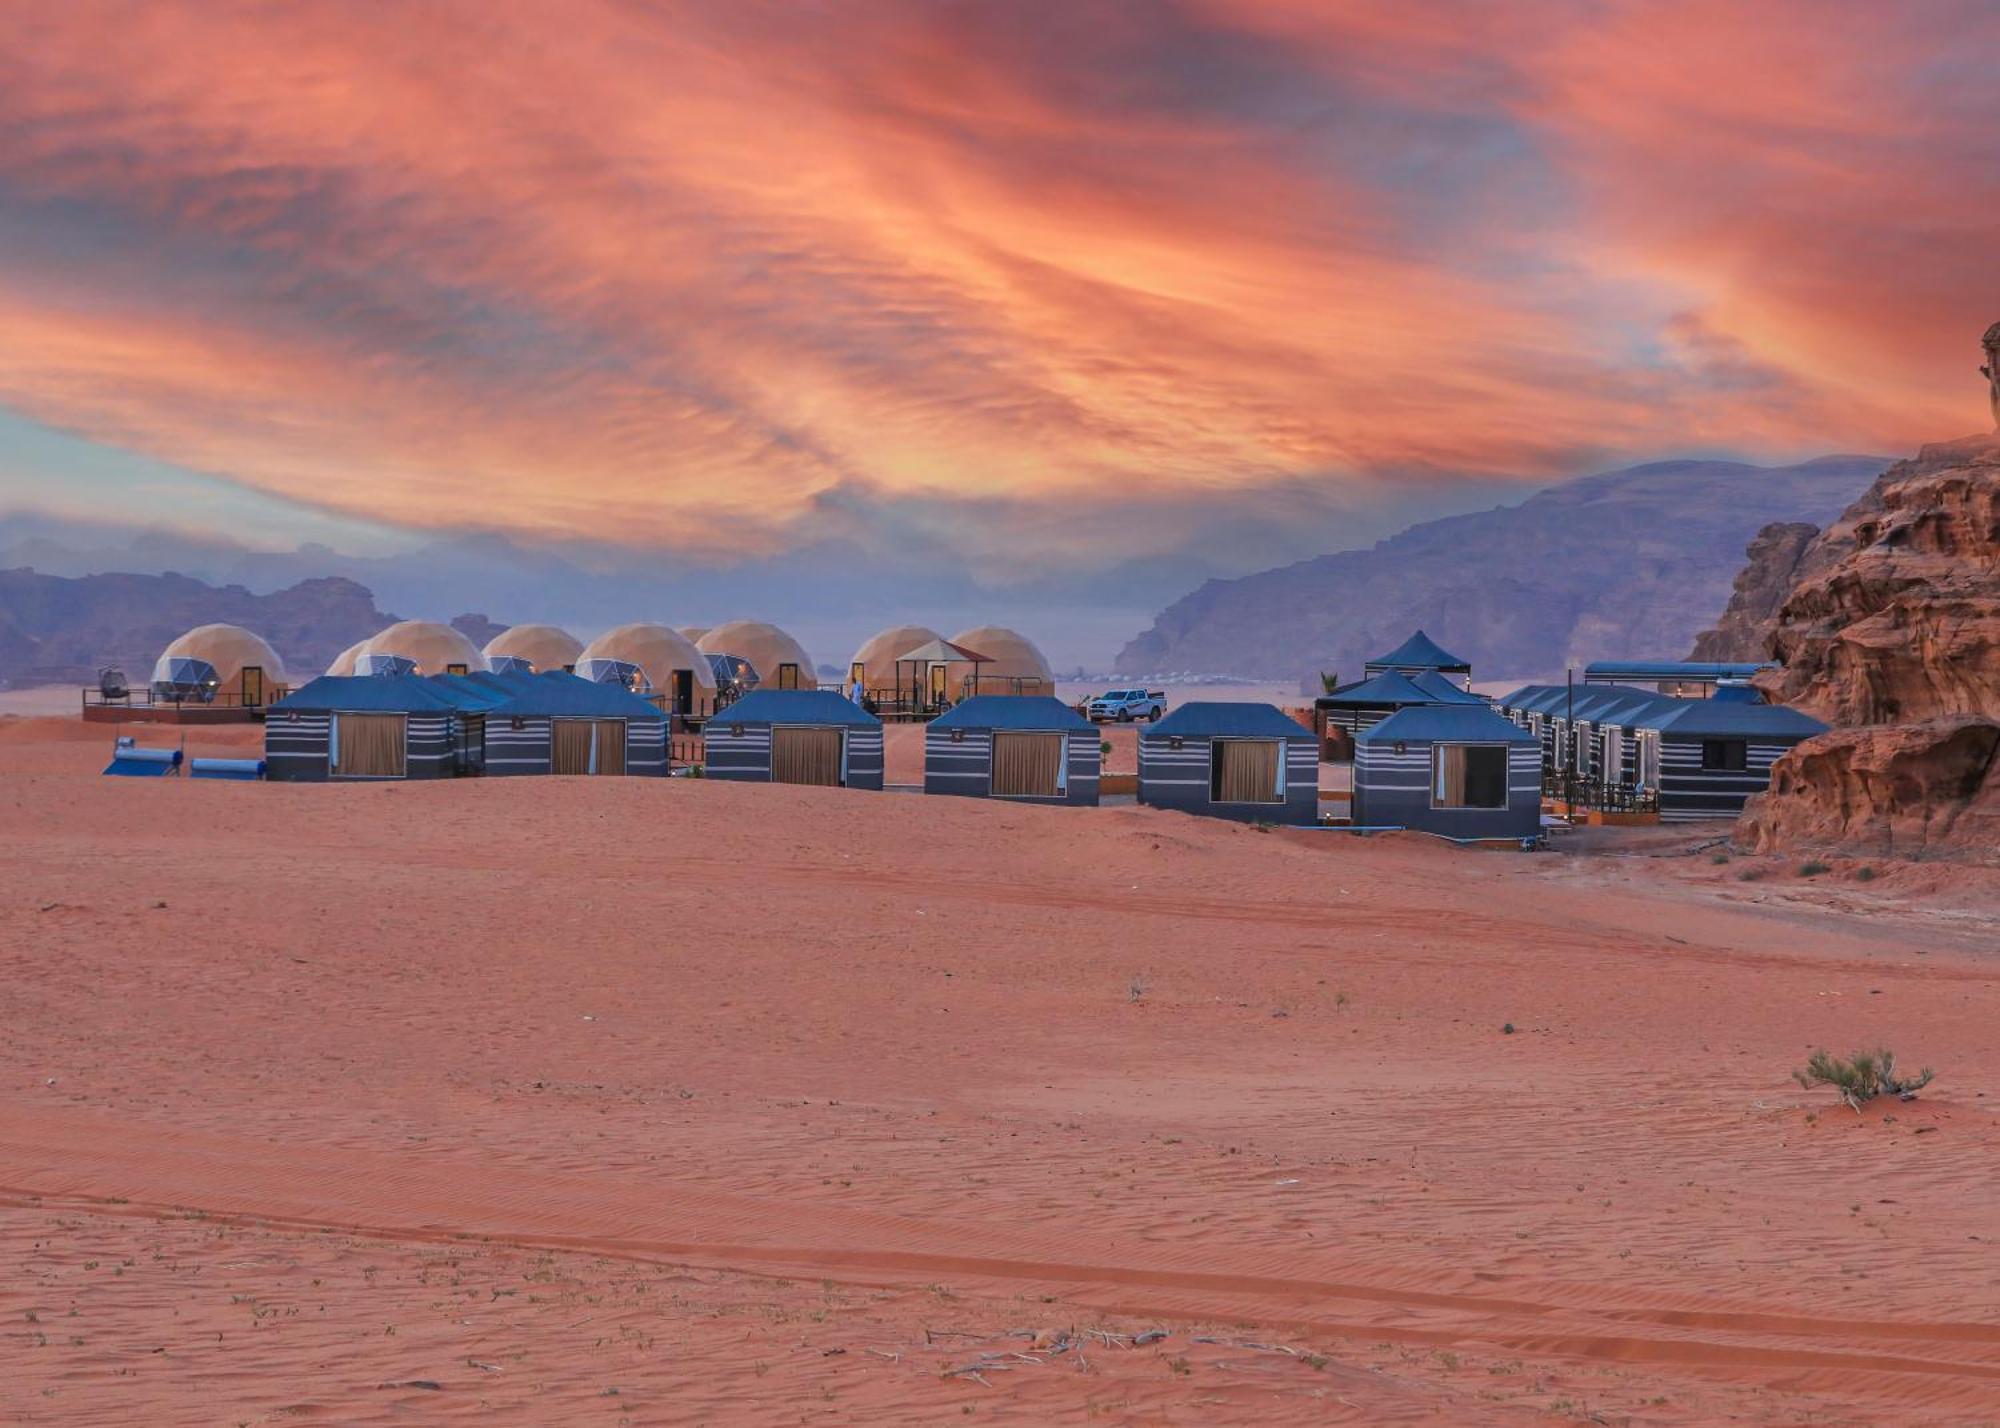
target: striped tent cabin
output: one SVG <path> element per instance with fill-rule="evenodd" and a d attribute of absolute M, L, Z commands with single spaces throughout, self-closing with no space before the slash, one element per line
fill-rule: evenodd
<path fill-rule="evenodd" d="M 1600 789 L 1656 802 L 1663 822 L 1737 817 L 1749 796 L 1768 788 L 1771 764 L 1786 751 L 1827 728 L 1821 722 L 1792 709 L 1750 701 L 1725 687 L 1713 698 L 1678 698 L 1624 685 L 1532 685 L 1505 696 L 1498 705 L 1511 720 L 1538 737 L 1545 777 L 1553 788 L 1568 777 L 1592 786 L 1586 797 L 1601 797 Z"/>
<path fill-rule="evenodd" d="M 265 726 L 267 777 L 273 781 L 373 781 L 451 777 L 461 772 L 457 735 L 460 702 L 426 678 L 409 676 L 320 676 L 269 707 Z"/>
<path fill-rule="evenodd" d="M 1395 671 L 1387 671 L 1338 689 L 1315 700 L 1315 718 L 1331 747 L 1330 756 L 1344 760 L 1351 756 L 1351 741 L 1356 735 L 1404 708 L 1439 703 L 1437 695 L 1419 686 L 1409 675 Z"/>
<path fill-rule="evenodd" d="M 668 773 L 668 717 L 655 704 L 614 683 L 599 683 L 559 670 L 540 674 L 487 676 L 501 696 L 474 714 L 483 729 L 483 768 L 493 776 L 547 775 L 664 776 Z"/>
<path fill-rule="evenodd" d="M 1053 696 L 989 695 L 970 698 L 930 722 L 925 729 L 925 793 L 1001 799 L 1023 802 L 1095 806 L 1098 802 L 1101 766 L 1100 731 Z"/>
<path fill-rule="evenodd" d="M 1828 729 L 1824 723 L 1789 707 L 1715 699 L 1669 700 L 1636 719 L 1640 779 L 1658 787 L 1661 821 L 1685 821 L 1739 816 L 1748 798 L 1769 788 L 1772 763 L 1800 743 Z"/>
<path fill-rule="evenodd" d="M 1318 752 L 1311 732 L 1267 702 L 1187 702 L 1142 733 L 1138 742 L 1138 802 L 1143 805 L 1241 821 L 1304 825 L 1318 822 Z"/>
<path fill-rule="evenodd" d="M 1540 837 L 1541 765 L 1535 738 L 1491 709 L 1462 705 L 1433 705 L 1403 709 L 1357 737 L 1351 819 L 1356 826 L 1408 828 L 1456 839 L 1498 839 L 1532 841 Z"/>
<path fill-rule="evenodd" d="M 881 790 L 884 782 L 884 746 L 881 720 L 833 690 L 755 689 L 709 720 L 704 730 L 704 766 L 708 778 Z"/>

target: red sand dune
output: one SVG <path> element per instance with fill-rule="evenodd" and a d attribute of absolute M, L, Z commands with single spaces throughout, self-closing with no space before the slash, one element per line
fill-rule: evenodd
<path fill-rule="evenodd" d="M 57 720 L 0 721 L 0 1422 L 858 1422 L 1438 1423 L 1979 1422 L 2000 1417 L 2000 1037 L 2000 896 L 1977 873 L 1884 865 L 1876 880 L 1691 852 L 1687 835 L 1597 836 L 1584 855 L 1469 854 L 1419 840 L 1272 833 L 1139 809 L 1061 810 L 696 781 L 566 780 L 320 787 L 97 779 L 108 738 Z M 1856 1114 L 1788 1080 L 1811 1047 L 1881 1043 L 1941 1069 L 1921 1100 Z M 248 731 L 202 731 L 202 751 L 241 752 Z"/>

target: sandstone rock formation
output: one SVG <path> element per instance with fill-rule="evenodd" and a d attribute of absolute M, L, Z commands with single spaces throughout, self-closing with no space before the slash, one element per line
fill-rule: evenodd
<path fill-rule="evenodd" d="M 1916 724 L 1837 730 L 1805 743 L 1774 766 L 1771 788 L 1746 810 L 1738 838 L 1760 852 L 1823 846 L 1879 855 L 1920 854 L 1956 849 L 1976 858 L 2000 855 L 2000 722 L 1946 719 Z"/>
<path fill-rule="evenodd" d="M 1806 709 L 1843 728 L 1802 745 L 1777 763 L 1770 791 L 1746 808 L 1739 835 L 1754 848 L 1773 850 L 1827 846 L 2000 860 L 2000 558 L 2000 436 L 1987 435 L 1931 446 L 1887 471 L 1867 494 L 1799 556 L 1799 579 L 1776 615 L 1768 646 L 1784 667 L 1757 680 L 1769 698 Z"/>
<path fill-rule="evenodd" d="M 1814 524 L 1800 522 L 1776 522 L 1762 528 L 1747 546 L 1745 568 L 1736 576 L 1730 601 L 1717 625 L 1699 635 L 1688 658 L 1698 661 L 1746 662 L 1767 659 L 1778 612 L 1799 579 L 1801 560 L 1821 532 Z"/>
<path fill-rule="evenodd" d="M 1984 436 L 1924 447 L 1916 459 L 1893 467 L 1800 558 L 1806 573 L 1783 603 L 1771 637 L 1771 652 L 1785 667 L 1759 679 L 1772 701 L 1796 705 L 1836 725 L 1876 724 L 1956 716 L 2000 717 L 2000 437 Z"/>

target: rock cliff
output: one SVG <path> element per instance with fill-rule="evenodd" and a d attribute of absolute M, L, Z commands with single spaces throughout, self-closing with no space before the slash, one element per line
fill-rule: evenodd
<path fill-rule="evenodd" d="M 1795 704 L 1843 728 L 1802 745 L 1775 766 L 1771 790 L 1746 809 L 1740 835 L 1753 847 L 1772 850 L 1827 846 L 2000 860 L 2000 553 L 2000 435 L 1931 445 L 1884 473 L 1871 490 L 1799 556 L 1799 576 L 1769 630 L 1769 649 L 1784 666 L 1757 681 L 1772 700 Z"/>
<path fill-rule="evenodd" d="M 1815 525 L 1801 522 L 1777 522 L 1761 528 L 1745 552 L 1746 564 L 1736 578 L 1729 603 L 1717 624 L 1697 637 L 1689 658 L 1698 661 L 1748 662 L 1766 659 L 1779 610 L 1797 583 L 1802 559 L 1821 532 Z"/>

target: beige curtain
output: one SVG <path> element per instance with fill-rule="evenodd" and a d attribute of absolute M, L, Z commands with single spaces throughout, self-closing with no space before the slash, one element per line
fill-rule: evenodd
<path fill-rule="evenodd" d="M 1225 740 L 1214 743 L 1214 756 L 1221 761 L 1220 800 L 1226 802 L 1278 802 L 1277 785 L 1279 761 L 1282 756 L 1282 740 Z"/>
<path fill-rule="evenodd" d="M 1065 755 L 1065 736 L 1059 733 L 995 732 L 992 743 L 991 791 L 994 795 L 1052 797 L 1058 794 L 1060 773 Z"/>
<path fill-rule="evenodd" d="M 773 782 L 817 786 L 838 786 L 840 782 L 841 734 L 838 729 L 793 727 L 773 728 L 771 751 Z"/>
<path fill-rule="evenodd" d="M 596 720 L 596 774 L 621 777 L 626 771 L 626 723 L 621 719 Z"/>
<path fill-rule="evenodd" d="M 595 721 L 584 719 L 555 719 L 552 725 L 552 773 L 560 775 L 583 775 L 589 772 Z"/>
<path fill-rule="evenodd" d="M 338 718 L 338 762 L 332 772 L 344 777 L 406 777 L 406 716 L 399 714 L 340 714 Z"/>
<path fill-rule="evenodd" d="M 1439 745 L 1434 749 L 1435 764 L 1434 787 L 1435 800 L 1440 806 L 1459 807 L 1465 806 L 1467 791 L 1467 748 L 1456 745 Z"/>

